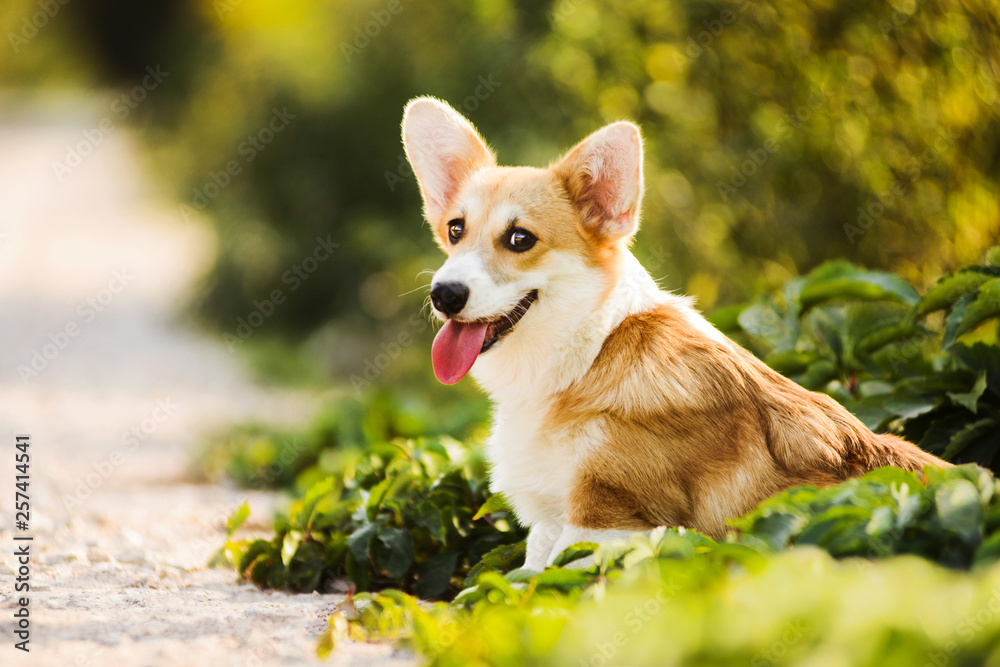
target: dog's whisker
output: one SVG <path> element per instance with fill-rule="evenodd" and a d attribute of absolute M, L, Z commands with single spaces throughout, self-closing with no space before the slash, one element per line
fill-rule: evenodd
<path fill-rule="evenodd" d="M 402 293 L 397 296 L 401 297 L 411 294 L 420 290 L 430 290 L 430 283 L 419 286 L 411 290 Z"/>

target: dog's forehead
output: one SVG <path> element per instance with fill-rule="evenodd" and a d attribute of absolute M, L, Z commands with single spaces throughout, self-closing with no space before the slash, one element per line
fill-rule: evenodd
<path fill-rule="evenodd" d="M 470 176 L 462 188 L 457 199 L 458 206 L 462 213 L 469 218 L 492 224 L 505 225 L 510 221 L 530 214 L 531 204 L 552 187 L 553 176 L 548 170 L 522 167 L 494 167 L 481 170 Z"/>

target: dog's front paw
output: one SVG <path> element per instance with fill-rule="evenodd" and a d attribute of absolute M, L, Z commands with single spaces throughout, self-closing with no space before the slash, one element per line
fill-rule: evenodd
<path fill-rule="evenodd" d="M 539 572 L 543 570 L 551 563 L 553 546 L 560 537 L 563 529 L 561 525 L 553 521 L 543 521 L 535 524 L 530 529 L 527 541 L 525 562 L 523 568 Z"/>

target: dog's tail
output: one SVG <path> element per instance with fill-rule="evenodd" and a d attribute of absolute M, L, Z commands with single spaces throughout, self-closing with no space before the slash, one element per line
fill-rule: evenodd
<path fill-rule="evenodd" d="M 861 475 L 876 468 L 890 466 L 918 472 L 925 465 L 952 467 L 948 463 L 922 450 L 917 446 L 893 435 L 873 433 L 859 420 L 829 396 L 809 391 L 761 365 L 761 377 L 768 384 L 761 395 L 769 397 L 764 403 L 766 437 L 769 449 L 777 462 L 785 469 L 821 485 Z"/>
<path fill-rule="evenodd" d="M 844 408 L 828 397 L 816 394 L 816 399 L 821 409 L 834 425 L 840 443 L 841 473 L 846 477 L 858 476 L 879 467 L 890 466 L 912 471 L 919 471 L 926 465 L 951 468 L 951 464 L 921 449 L 916 445 L 892 434 L 875 434 Z"/>

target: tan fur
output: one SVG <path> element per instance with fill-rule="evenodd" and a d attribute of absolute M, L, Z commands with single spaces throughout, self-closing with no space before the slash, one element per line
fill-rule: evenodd
<path fill-rule="evenodd" d="M 830 397 L 810 392 L 778 374 L 734 344 L 707 338 L 667 305 L 656 310 L 628 317 L 608 338 L 589 373 L 560 394 L 549 412 L 548 427 L 572 430 L 573 423 L 598 421 L 607 441 L 583 465 L 570 495 L 569 523 L 585 528 L 640 530 L 662 525 L 684 525 L 717 537 L 726 532 L 725 519 L 743 514 L 772 494 L 796 484 L 830 485 L 887 464 L 915 471 L 925 464 L 947 466 L 945 462 L 892 435 L 875 435 Z"/>
<path fill-rule="evenodd" d="M 538 297 L 508 335 L 477 358 L 470 372 L 494 400 L 494 429 L 487 443 L 492 490 L 506 494 L 522 523 L 531 526 L 525 567 L 541 570 L 566 546 L 582 540 L 607 540 L 662 525 L 691 527 L 719 538 L 730 518 L 744 514 L 772 494 L 797 484 L 830 485 L 886 464 L 914 470 L 926 464 L 949 465 L 892 435 L 875 435 L 831 398 L 805 390 L 777 373 L 714 329 L 681 297 L 663 292 L 626 248 L 638 227 L 643 184 L 641 135 L 636 125 L 616 122 L 593 133 L 547 169 L 497 166 L 491 151 L 470 123 L 442 102 L 423 97 L 408 104 L 403 124 L 404 143 L 424 198 L 426 216 L 448 258 L 433 280 L 461 283 L 469 288 L 469 300 L 453 319 L 473 321 L 501 318 L 533 291 Z M 513 221 L 538 239 L 528 252 L 513 252 L 504 244 Z M 448 241 L 448 222 L 461 218 L 465 232 L 456 244 Z"/>

